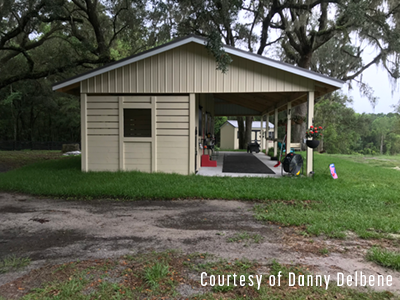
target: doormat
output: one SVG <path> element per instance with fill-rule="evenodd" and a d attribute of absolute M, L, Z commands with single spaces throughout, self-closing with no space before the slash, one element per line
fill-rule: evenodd
<path fill-rule="evenodd" d="M 269 174 L 275 174 L 275 172 L 273 171 L 252 154 L 248 153 L 236 153 L 232 154 L 224 154 L 223 164 L 223 168 L 222 173 L 248 173 Z"/>

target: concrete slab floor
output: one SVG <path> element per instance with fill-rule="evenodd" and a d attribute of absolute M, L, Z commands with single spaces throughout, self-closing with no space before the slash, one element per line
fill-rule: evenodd
<path fill-rule="evenodd" d="M 269 156 L 261 152 L 257 153 L 251 153 L 256 157 L 263 163 L 273 171 L 276 173 L 274 174 L 268 174 L 246 173 L 222 173 L 223 162 L 223 158 L 225 154 L 234 153 L 240 154 L 240 152 L 219 151 L 217 159 L 217 167 L 201 167 L 197 175 L 204 176 L 240 177 L 272 177 L 277 178 L 281 177 L 281 166 L 275 168 L 274 166 L 278 161 L 272 161 Z"/>

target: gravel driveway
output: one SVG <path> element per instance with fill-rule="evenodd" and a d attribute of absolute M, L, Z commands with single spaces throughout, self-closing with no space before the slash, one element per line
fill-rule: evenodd
<path fill-rule="evenodd" d="M 31 258 L 32 264 L 26 269 L 20 272 L 0 275 L 0 286 L 15 279 L 31 269 L 48 264 L 62 263 L 68 261 L 112 257 L 129 253 L 153 250 L 179 249 L 185 252 L 206 252 L 230 259 L 245 257 L 265 262 L 275 259 L 282 263 L 298 263 L 309 265 L 313 270 L 326 274 L 335 274 L 339 271 L 349 274 L 359 271 L 368 274 L 391 274 L 393 278 L 393 287 L 383 289 L 400 292 L 400 273 L 387 270 L 364 260 L 366 249 L 370 247 L 371 242 L 357 239 L 341 240 L 331 240 L 320 238 L 301 237 L 296 228 L 290 227 L 282 228 L 276 225 L 259 222 L 254 219 L 252 209 L 255 203 L 248 202 L 213 200 L 143 201 L 122 202 L 107 200 L 75 201 L 41 198 L 18 194 L 0 193 L 0 259 L 12 254 Z M 258 243 L 229 242 L 230 238 L 241 232 L 260 235 L 263 239 Z M 322 255 L 319 249 L 330 249 L 329 255 Z"/>

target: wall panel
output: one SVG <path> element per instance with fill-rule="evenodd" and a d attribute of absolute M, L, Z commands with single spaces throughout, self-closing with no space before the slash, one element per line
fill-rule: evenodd
<path fill-rule="evenodd" d="M 151 164 L 152 160 L 151 155 L 151 142 L 124 142 L 124 154 L 125 170 L 128 171 L 133 171 L 133 170 L 145 172 L 151 172 Z"/>
<path fill-rule="evenodd" d="M 118 148 L 119 135 L 118 108 L 118 97 L 114 96 L 89 96 L 87 99 L 87 132 L 88 136 L 87 140 L 88 160 L 88 167 L 89 171 L 114 171 L 118 170 L 118 163 L 119 159 Z"/>
<path fill-rule="evenodd" d="M 188 174 L 189 170 L 189 96 L 162 96 L 156 98 L 157 103 L 156 122 L 157 152 L 157 171 L 171 173 Z"/>

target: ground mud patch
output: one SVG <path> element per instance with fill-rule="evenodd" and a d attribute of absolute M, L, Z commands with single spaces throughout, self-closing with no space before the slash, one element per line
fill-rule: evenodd
<path fill-rule="evenodd" d="M 14 214 L 20 213 L 35 212 L 35 210 L 31 210 L 26 208 L 15 206 L 7 205 L 9 206 L 4 206 L 0 207 L 0 214 L 5 213 L 16 213 Z"/>
<path fill-rule="evenodd" d="M 44 257 L 43 252 L 48 249 L 54 247 L 62 247 L 81 241 L 86 240 L 88 237 L 82 233 L 70 230 L 49 231 L 49 230 L 40 231 L 33 234 L 26 233 L 22 227 L 16 230 L 4 230 L 0 235 L 0 241 L 2 241 L 0 249 L 0 258 L 8 256 L 12 254 L 18 256 L 26 256 L 27 253 L 32 260 L 43 259 Z"/>
<path fill-rule="evenodd" d="M 262 223 L 255 220 L 251 214 L 240 211 L 231 212 L 211 211 L 195 210 L 180 214 L 174 217 L 168 216 L 159 220 L 157 224 L 163 227 L 168 228 L 190 230 L 218 230 L 222 231 L 227 230 L 237 230 L 239 227 L 241 230 L 252 231 L 257 231 L 260 226 L 263 227 Z"/>

